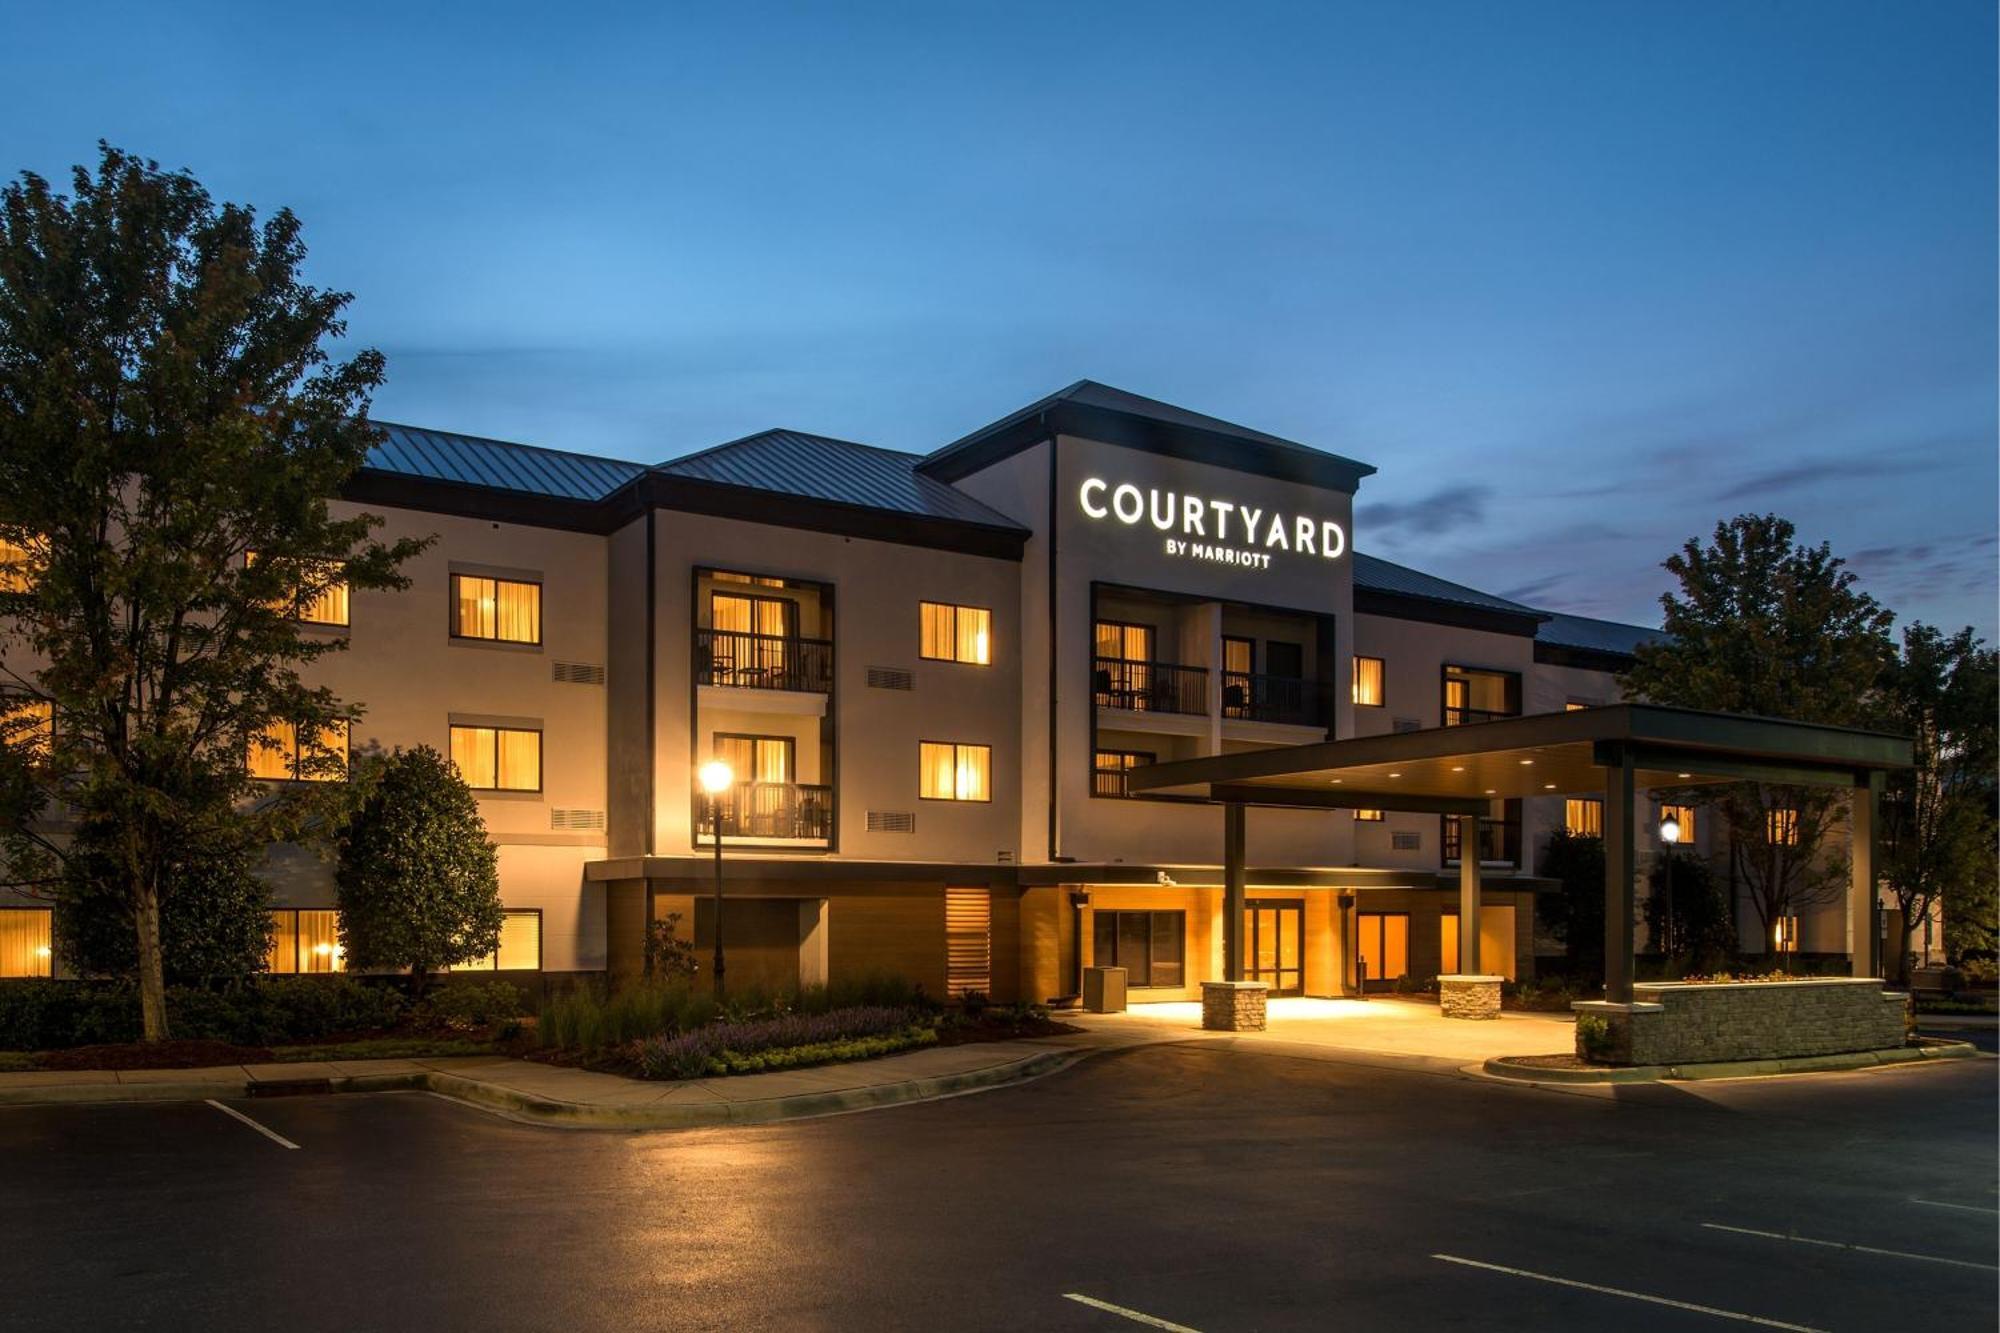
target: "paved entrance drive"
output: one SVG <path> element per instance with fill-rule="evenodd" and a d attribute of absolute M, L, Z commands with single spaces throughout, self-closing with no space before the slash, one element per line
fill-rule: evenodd
<path fill-rule="evenodd" d="M 1431 1059 L 1463 1066 L 1497 1056 L 1567 1053 L 1574 1048 L 1574 1023 L 1568 1014 L 1504 1012 L 1497 1020 L 1472 1022 L 1442 1018 L 1436 1000 L 1379 997 L 1368 999 L 1279 998 L 1268 1001 L 1266 1032 L 1204 1033 L 1201 1026 L 1201 1005 L 1197 1002 L 1136 1003 L 1126 1014 L 1063 1016 L 1091 1028 L 1136 1026 L 1190 1037 L 1275 1046 L 1292 1045 Z"/>

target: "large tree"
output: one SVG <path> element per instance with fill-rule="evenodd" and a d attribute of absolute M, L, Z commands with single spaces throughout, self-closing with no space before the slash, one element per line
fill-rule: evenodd
<path fill-rule="evenodd" d="M 1708 544 L 1692 538 L 1663 563 L 1680 587 L 1662 596 L 1666 637 L 1640 647 L 1622 682 L 1627 695 L 1664 704 L 1833 725 L 1865 725 L 1876 719 L 1875 689 L 1893 649 L 1888 631 L 1893 616 L 1855 586 L 1854 576 L 1824 542 L 1814 547 L 1796 541 L 1794 525 L 1777 515 L 1745 515 L 1718 523 Z M 1773 950 L 1776 923 L 1844 896 L 1845 860 L 1827 849 L 1827 837 L 1847 819 L 1848 792 L 1826 787 L 1740 783 L 1690 788 L 1679 797 L 1708 807 L 1723 817 L 1726 842 L 1726 881 L 1741 888 L 1759 922 L 1764 953 Z"/>
<path fill-rule="evenodd" d="M 1968 627 L 1950 636 L 1920 621 L 1905 628 L 1901 651 L 1885 673 L 1882 697 L 1884 725 L 1914 738 L 1915 768 L 1892 776 L 1882 808 L 1883 878 L 1902 921 L 1902 933 L 1890 962 L 1893 978 L 1905 981 L 1911 934 L 1941 903 L 1949 916 L 1990 917 L 1994 877 L 1996 763 L 2000 765 L 2000 739 L 1996 739 L 1996 711 L 2000 709 L 2000 673 L 1995 654 Z"/>
<path fill-rule="evenodd" d="M 344 728 L 359 709 L 302 680 L 299 668 L 345 646 L 344 637 L 303 633 L 295 612 L 330 590 L 404 587 L 398 566 L 423 543 L 376 541 L 374 516 L 336 516 L 327 503 L 362 463 L 375 434 L 364 415 L 384 362 L 372 349 L 336 362 L 326 348 L 343 334 L 347 295 L 304 284 L 300 222 L 284 209 L 261 221 L 244 205 L 215 203 L 194 178 L 103 145 L 96 170 L 75 169 L 68 196 L 30 172 L 0 191 L 0 537 L 13 564 L 0 584 L 0 681 L 40 702 L 17 708 L 0 784 L 10 879 L 46 888 L 62 881 L 73 815 L 114 832 L 91 846 L 132 924 L 146 1038 L 167 1036 L 160 918 L 192 829 L 228 827 L 232 844 L 297 837 L 323 796 L 309 780 L 271 786 L 251 779 L 245 757 L 281 741 L 289 778 L 337 778 L 345 772 Z"/>
<path fill-rule="evenodd" d="M 414 991 L 421 994 L 434 970 L 467 964 L 497 950 L 504 916 L 498 885 L 497 852 L 487 833 L 474 796 L 455 766 L 428 745 L 388 756 L 340 834 L 337 870 L 342 944 L 350 968 L 409 970 Z"/>

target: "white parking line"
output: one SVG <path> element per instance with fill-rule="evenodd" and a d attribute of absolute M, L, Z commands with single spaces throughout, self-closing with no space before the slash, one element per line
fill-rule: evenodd
<path fill-rule="evenodd" d="M 210 1098 L 206 1104 L 250 1127 L 286 1149 L 299 1150 L 300 1146 L 263 1125 L 248 1116 Z"/>
<path fill-rule="evenodd" d="M 1174 1333 L 1199 1333 L 1199 1330 L 1094 1298 L 1076 1293 L 1064 1293 L 1063 1298 L 1116 1315 L 1140 1324 Z"/>
<path fill-rule="evenodd" d="M 1930 1200 L 1913 1197 L 1909 1201 L 1920 1205 L 1987 1214 L 2000 1214 L 2000 1208 Z"/>
<path fill-rule="evenodd" d="M 1793 1333 L 1825 1333 L 1825 1331 L 1806 1326 L 1684 1301 L 1454 1256 L 1438 1253 L 1429 1256 L 1445 1262 L 1576 1289 L 1699 1313 Z"/>
<path fill-rule="evenodd" d="M 2000 1272 L 2000 1266 L 1989 1264 L 1879 1248 L 1839 1241 L 1813 1238 L 1713 1223 L 1702 1223 L 1703 1228 L 1717 1231 L 1868 1254 L 1982 1270 Z"/>

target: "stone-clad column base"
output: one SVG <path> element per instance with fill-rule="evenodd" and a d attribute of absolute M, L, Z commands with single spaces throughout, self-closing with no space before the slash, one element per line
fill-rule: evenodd
<path fill-rule="evenodd" d="M 1261 1031 L 1266 1029 L 1266 1004 L 1268 984 L 1260 981 L 1210 981 L 1202 983 L 1202 1027 L 1207 1030 L 1232 1031 Z"/>
<path fill-rule="evenodd" d="M 1441 1015 L 1446 1018 L 1478 1020 L 1496 1020 L 1501 1014 L 1503 977 L 1498 975 L 1470 974 L 1447 974 L 1438 976 Z"/>

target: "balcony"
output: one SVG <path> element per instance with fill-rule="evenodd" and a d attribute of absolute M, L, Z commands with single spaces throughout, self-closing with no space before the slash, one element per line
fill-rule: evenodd
<path fill-rule="evenodd" d="M 1322 726 L 1315 682 L 1296 677 L 1255 674 L 1243 672 L 1224 672 L 1222 716 L 1229 719 L 1299 726 Z"/>
<path fill-rule="evenodd" d="M 1443 710 L 1443 725 L 1447 727 L 1469 725 L 1518 716 L 1517 712 L 1506 710 L 1496 710 L 1447 705 Z"/>
<path fill-rule="evenodd" d="M 832 691 L 832 642 L 825 640 L 727 630 L 697 629 L 695 633 L 695 666 L 697 683 L 706 686 L 822 694 Z"/>
<path fill-rule="evenodd" d="M 1094 658 L 1093 690 L 1097 706 L 1134 712 L 1198 716 L 1208 715 L 1208 671 L 1204 668 L 1109 657 Z"/>
<path fill-rule="evenodd" d="M 755 781 L 736 784 L 721 802 L 718 811 L 723 838 L 830 842 L 833 830 L 833 794 L 831 786 Z M 701 831 L 704 838 L 714 838 L 714 821 L 708 813 L 706 798 L 697 792 Z"/>

